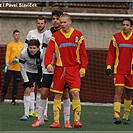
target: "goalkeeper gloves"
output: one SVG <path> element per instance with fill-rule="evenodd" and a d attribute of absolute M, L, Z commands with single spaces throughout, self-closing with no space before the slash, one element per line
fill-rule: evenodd
<path fill-rule="evenodd" d="M 15 64 L 19 62 L 19 60 L 20 59 L 16 58 L 12 60 L 12 63 Z"/>
<path fill-rule="evenodd" d="M 8 72 L 6 71 L 9 70 L 9 64 L 6 64 L 5 68 L 3 70 L 4 73 Z"/>
<path fill-rule="evenodd" d="M 106 72 L 107 76 L 111 76 L 112 75 L 112 71 L 109 67 L 107 70 L 106 68 Z"/>

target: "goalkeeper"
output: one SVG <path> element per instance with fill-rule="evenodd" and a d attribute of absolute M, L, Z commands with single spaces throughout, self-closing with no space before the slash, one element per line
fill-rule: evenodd
<path fill-rule="evenodd" d="M 14 105 L 16 105 L 16 100 L 15 102 L 17 95 L 18 89 L 18 85 L 21 77 L 20 68 L 19 60 L 21 51 L 22 51 L 24 47 L 24 43 L 23 43 L 19 41 L 20 37 L 20 32 L 18 30 L 14 30 L 13 32 L 13 36 L 14 40 L 7 45 L 6 52 L 6 58 L 5 56 L 6 65 L 3 71 L 5 74 L 4 80 L 4 84 L 2 90 L 2 96 L 1 101 L 3 104 L 8 88 L 8 87 L 12 77 L 13 77 L 13 83 L 12 96 L 12 100 L 11 104 Z"/>
<path fill-rule="evenodd" d="M 133 80 L 133 72 L 132 68 L 133 56 L 133 40 L 132 25 L 133 27 L 132 20 L 129 18 L 124 18 L 122 22 L 122 31 L 118 33 L 114 34 L 110 42 L 110 46 L 109 48 L 107 57 L 106 62 L 107 69 L 106 72 L 108 76 L 111 76 L 112 74 L 112 66 L 114 69 L 114 84 L 115 88 L 114 103 L 114 123 L 117 124 L 121 124 L 121 123 L 125 124 L 129 124 L 129 114 L 131 109 L 132 99 Z M 120 115 L 121 101 L 122 103 L 121 98 L 124 90 L 125 94 L 124 105 L 124 114 L 122 120 L 120 119 Z"/>

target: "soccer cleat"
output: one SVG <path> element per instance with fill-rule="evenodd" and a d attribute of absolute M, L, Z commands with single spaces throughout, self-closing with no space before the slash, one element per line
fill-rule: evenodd
<path fill-rule="evenodd" d="M 53 122 L 50 126 L 50 128 L 60 128 L 60 123 L 58 122 Z"/>
<path fill-rule="evenodd" d="M 121 124 L 121 119 L 119 118 L 112 118 L 114 119 L 114 123 L 117 124 Z"/>
<path fill-rule="evenodd" d="M 0 100 L 1 105 L 3 102 L 4 104 L 4 99 L 2 97 Z"/>
<path fill-rule="evenodd" d="M 30 126 L 34 127 L 38 127 L 44 125 L 44 121 L 41 121 L 37 119 L 38 120 L 35 120 L 33 124 Z"/>
<path fill-rule="evenodd" d="M 30 110 L 29 115 L 30 117 L 34 117 L 34 113 L 36 113 L 32 110 Z"/>
<path fill-rule="evenodd" d="M 13 102 L 12 100 L 11 105 L 18 106 L 20 104 L 17 104 L 14 100 Z"/>
<path fill-rule="evenodd" d="M 38 116 L 38 112 L 36 112 L 38 111 L 34 112 L 34 116 L 32 116 L 37 118 Z"/>
<path fill-rule="evenodd" d="M 72 128 L 72 127 L 69 121 L 66 121 L 64 125 L 64 128 Z"/>
<path fill-rule="evenodd" d="M 20 120 L 25 121 L 26 121 L 30 120 L 29 116 L 25 115 L 23 115 L 20 119 Z"/>
<path fill-rule="evenodd" d="M 44 116 L 44 121 L 47 122 L 48 122 L 48 118 L 45 114 Z"/>
<path fill-rule="evenodd" d="M 122 121 L 123 124 L 130 124 L 130 120 L 125 118 L 123 118 Z"/>
<path fill-rule="evenodd" d="M 75 120 L 77 121 L 74 121 L 74 127 L 77 128 L 82 128 L 82 124 L 79 120 Z"/>

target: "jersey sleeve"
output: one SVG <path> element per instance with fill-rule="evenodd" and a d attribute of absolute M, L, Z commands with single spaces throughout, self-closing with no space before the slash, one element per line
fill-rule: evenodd
<path fill-rule="evenodd" d="M 20 63 L 20 68 L 22 77 L 24 81 L 25 82 L 29 82 L 28 76 L 27 76 L 25 64 L 26 60 L 24 56 L 24 52 L 22 50 L 19 61 Z"/>
<path fill-rule="evenodd" d="M 86 50 L 85 45 L 84 38 L 82 35 L 79 41 L 80 44 L 81 42 L 80 47 L 80 58 L 81 64 L 81 68 L 83 68 L 87 70 L 88 63 L 88 59 Z"/>
<path fill-rule="evenodd" d="M 106 61 L 106 66 L 111 66 L 111 68 L 115 60 L 115 58 L 116 54 L 115 56 L 116 50 L 116 39 L 113 37 L 115 36 L 113 36 L 110 42 L 110 46 L 109 47 L 107 56 Z"/>
<path fill-rule="evenodd" d="M 43 48 L 46 48 L 50 39 L 52 35 L 51 31 L 49 30 L 48 30 L 44 33 L 42 43 Z"/>
<path fill-rule="evenodd" d="M 55 44 L 54 40 L 51 39 L 48 44 L 45 55 L 44 60 L 45 67 L 46 67 L 50 64 L 52 64 L 53 56 L 53 55 L 55 48 Z"/>
<path fill-rule="evenodd" d="M 6 65 L 8 63 L 9 65 L 9 61 L 11 52 L 11 47 L 10 43 L 9 43 L 6 48 L 6 58 L 5 56 Z"/>

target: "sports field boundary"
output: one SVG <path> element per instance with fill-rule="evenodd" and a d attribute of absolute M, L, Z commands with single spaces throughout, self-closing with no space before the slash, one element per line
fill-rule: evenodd
<path fill-rule="evenodd" d="M 111 103 L 95 103 L 85 102 L 81 102 L 81 105 L 88 106 L 88 105 L 93 106 L 102 106 L 113 107 L 113 104 Z M 5 99 L 4 102 L 11 102 L 11 100 L 9 99 Z M 16 100 L 16 102 L 21 103 L 23 103 L 23 100 Z M 53 104 L 53 101 L 48 101 L 48 104 Z M 121 104 L 122 106 L 124 105 L 122 104 Z M 63 102 L 62 103 L 63 105 Z M 71 102 L 71 104 L 72 104 L 72 103 Z M 133 108 L 133 105 L 132 106 Z"/>

